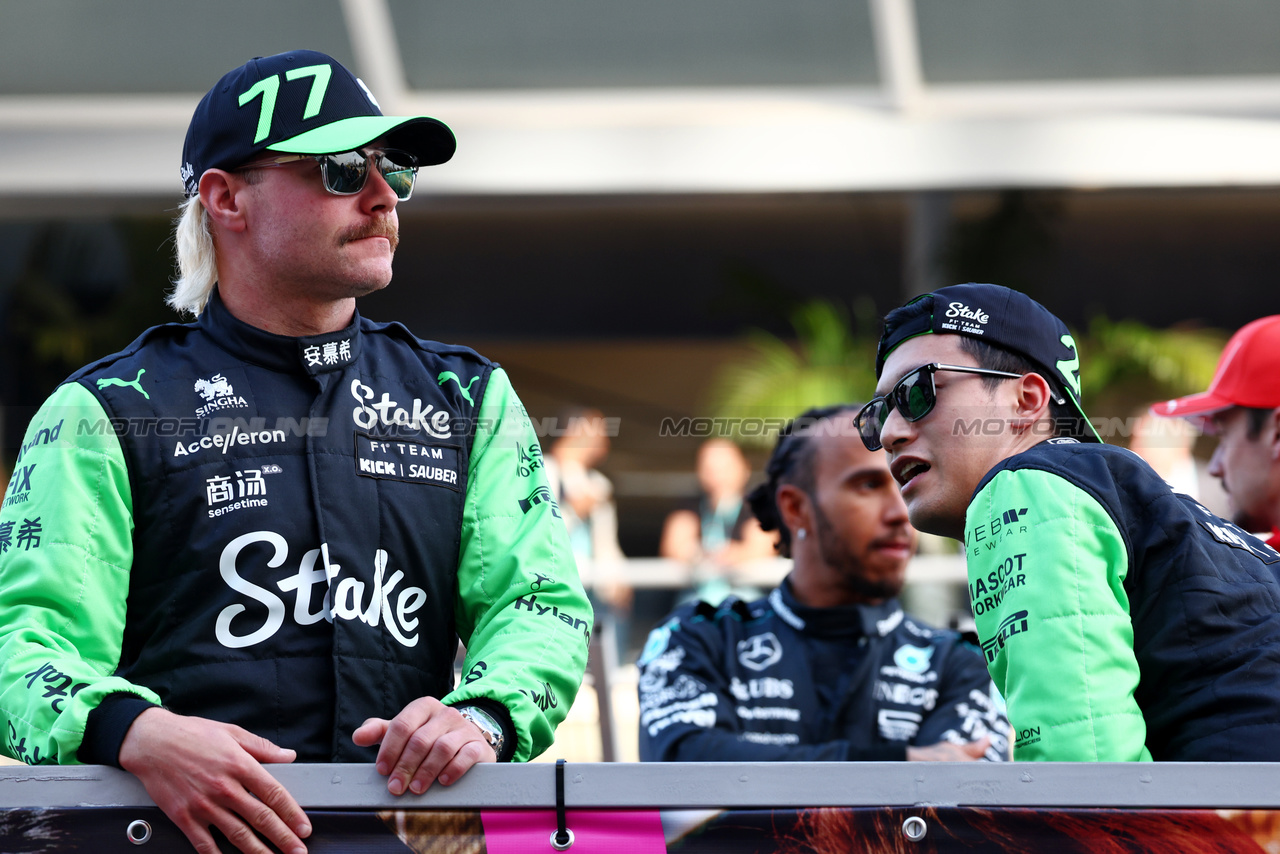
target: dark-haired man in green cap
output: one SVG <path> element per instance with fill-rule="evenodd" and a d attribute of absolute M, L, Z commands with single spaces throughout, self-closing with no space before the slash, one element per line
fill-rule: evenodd
<path fill-rule="evenodd" d="M 1125 760 L 1280 761 L 1280 553 L 1170 488 L 1145 462 L 1127 450 L 1102 444 L 1081 408 L 1078 353 L 1066 325 L 1042 306 L 1021 293 L 990 284 L 948 286 L 889 313 L 877 356 L 878 395 L 858 415 L 858 427 L 868 448 L 885 447 L 914 527 L 963 541 L 967 561 L 970 599 L 988 667 L 1005 700 L 1015 733 L 1014 759 L 1117 761 Z"/>

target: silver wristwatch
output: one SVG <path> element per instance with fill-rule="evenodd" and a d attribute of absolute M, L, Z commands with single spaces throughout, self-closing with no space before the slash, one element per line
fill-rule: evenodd
<path fill-rule="evenodd" d="M 459 713 L 466 719 L 476 726 L 499 760 L 503 758 L 504 738 L 502 726 L 491 714 L 476 706 L 463 705 L 456 707 Z"/>

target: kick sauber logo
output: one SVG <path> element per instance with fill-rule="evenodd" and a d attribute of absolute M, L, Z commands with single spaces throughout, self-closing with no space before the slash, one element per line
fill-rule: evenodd
<path fill-rule="evenodd" d="M 202 418 L 217 410 L 232 408 L 243 408 L 248 406 L 247 401 L 242 397 L 235 395 L 232 387 L 223 375 L 215 374 L 209 379 L 196 379 L 193 390 L 198 393 L 206 401 L 206 405 L 197 408 L 195 412 L 196 416 Z"/>

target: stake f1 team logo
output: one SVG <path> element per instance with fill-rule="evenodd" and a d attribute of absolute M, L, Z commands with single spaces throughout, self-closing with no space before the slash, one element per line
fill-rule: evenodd
<path fill-rule="evenodd" d="M 738 654 L 739 661 L 743 666 L 756 671 L 761 671 L 777 663 L 782 657 L 782 648 L 779 640 L 773 632 L 769 632 L 751 637 L 737 643 L 736 647 Z"/>

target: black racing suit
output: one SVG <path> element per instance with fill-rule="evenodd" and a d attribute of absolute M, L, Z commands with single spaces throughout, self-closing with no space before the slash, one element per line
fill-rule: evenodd
<path fill-rule="evenodd" d="M 978 651 L 954 632 L 930 628 L 905 615 L 896 599 L 880 605 L 816 609 L 798 604 L 787 579 L 766 597 L 749 604 L 731 597 L 717 608 L 703 602 L 682 607 L 651 633 L 640 661 L 640 758 L 644 761 L 740 761 L 905 760 L 907 746 L 991 738 L 988 760 L 1007 758 L 1009 726 Z"/>

